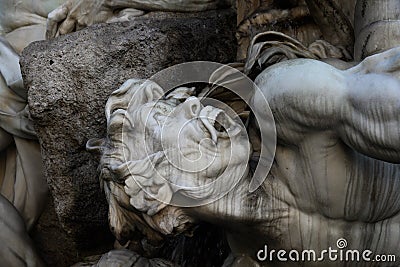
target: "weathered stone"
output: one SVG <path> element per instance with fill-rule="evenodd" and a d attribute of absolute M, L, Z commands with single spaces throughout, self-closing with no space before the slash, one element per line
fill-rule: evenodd
<path fill-rule="evenodd" d="M 107 206 L 104 194 L 100 188 L 97 171 L 98 159 L 85 150 L 85 144 L 89 138 L 104 136 L 106 131 L 104 108 L 108 95 L 129 78 L 147 78 L 166 67 L 187 61 L 204 60 L 220 62 L 231 62 L 235 60 L 236 48 L 234 34 L 236 22 L 234 10 L 221 10 L 192 14 L 152 13 L 152 15 L 129 22 L 96 25 L 75 33 L 48 41 L 35 42 L 24 50 L 21 60 L 21 66 L 25 84 L 29 90 L 29 106 L 41 146 L 45 174 L 53 196 L 55 209 L 62 226 L 72 240 L 80 249 L 93 247 L 98 235 L 108 235 L 104 230 L 107 226 Z"/>
<path fill-rule="evenodd" d="M 62 229 L 55 211 L 53 199 L 49 197 L 49 201 L 44 212 L 41 216 L 37 224 L 30 234 L 35 244 L 37 250 L 39 254 L 48 266 L 57 266 L 61 267 L 66 266 L 70 266 L 79 261 L 84 257 L 90 256 L 97 253 L 102 253 L 111 249 L 114 241 L 111 233 L 107 235 L 108 232 L 106 224 L 103 228 L 103 232 L 90 238 L 91 245 L 84 248 L 78 247 L 75 241 L 70 238 L 66 231 Z"/>

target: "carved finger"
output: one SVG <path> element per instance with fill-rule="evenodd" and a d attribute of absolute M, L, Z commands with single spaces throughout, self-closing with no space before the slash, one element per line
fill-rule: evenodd
<path fill-rule="evenodd" d="M 59 35 L 64 35 L 73 31 L 74 31 L 76 23 L 76 20 L 75 20 L 71 18 L 67 18 L 67 19 L 63 21 L 59 27 L 58 32 Z"/>
<path fill-rule="evenodd" d="M 105 2 L 105 6 L 115 8 L 122 7 L 133 8 L 137 8 L 139 4 L 138 5 L 138 1 L 126 0 L 106 0 Z"/>
<path fill-rule="evenodd" d="M 120 22 L 127 21 L 134 19 L 136 17 L 137 17 L 141 16 L 145 14 L 145 12 L 141 10 L 130 8 L 126 8 L 121 11 L 115 16 L 113 16 L 106 21 L 108 23 Z"/>
<path fill-rule="evenodd" d="M 46 32 L 46 39 L 50 39 L 55 37 L 58 29 L 58 24 L 66 18 L 68 14 L 68 9 L 66 5 L 62 5 L 57 8 L 48 14 Z"/>
<path fill-rule="evenodd" d="M 78 31 L 83 29 L 87 27 L 88 25 L 89 27 L 88 23 L 89 24 L 86 19 L 79 19 L 76 24 L 76 31 Z"/>

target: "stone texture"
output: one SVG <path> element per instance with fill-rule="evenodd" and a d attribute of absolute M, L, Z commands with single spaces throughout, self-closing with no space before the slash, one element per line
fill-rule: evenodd
<path fill-rule="evenodd" d="M 85 257 L 85 258 L 94 254 L 102 253 L 111 249 L 113 246 L 114 239 L 111 233 L 107 234 L 108 232 L 106 224 L 103 228 L 103 232 L 90 238 L 91 242 L 90 246 L 82 247 L 83 246 L 77 247 L 76 243 L 61 226 L 57 218 L 55 211 L 53 198 L 49 197 L 49 202 L 44 212 L 41 216 L 37 224 L 30 234 L 36 246 L 38 253 L 47 264 L 49 266 L 69 266 Z"/>
<path fill-rule="evenodd" d="M 22 52 L 21 65 L 25 84 L 29 90 L 29 106 L 41 146 L 45 172 L 54 200 L 55 211 L 63 228 L 77 251 L 92 250 L 101 239 L 109 235 L 107 228 L 107 204 L 103 193 L 100 189 L 97 174 L 98 158 L 85 151 L 85 144 L 89 138 L 105 136 L 105 124 L 104 107 L 109 94 L 129 78 L 146 78 L 166 67 L 179 63 L 197 60 L 204 60 L 220 62 L 232 62 L 235 58 L 236 50 L 234 34 L 236 23 L 235 11 L 230 10 L 204 12 L 193 14 L 153 13 L 145 17 L 129 22 L 96 25 L 75 33 L 57 38 L 53 40 L 33 43 Z"/>

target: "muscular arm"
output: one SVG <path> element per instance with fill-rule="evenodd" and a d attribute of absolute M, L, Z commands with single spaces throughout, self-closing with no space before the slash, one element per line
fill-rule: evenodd
<path fill-rule="evenodd" d="M 400 81 L 392 77 L 380 74 L 366 74 L 364 75 L 353 75 L 348 78 L 348 84 L 347 97 L 341 108 L 341 117 L 342 123 L 339 124 L 338 131 L 342 139 L 350 146 L 366 155 L 380 159 L 396 163 L 400 163 Z"/>
<path fill-rule="evenodd" d="M 334 138 L 339 138 L 352 148 L 368 156 L 391 162 L 400 163 L 400 81 L 386 74 L 367 74 L 341 71 L 321 62 L 310 60 L 296 60 L 278 64 L 266 70 L 256 79 L 256 83 L 268 100 L 275 119 L 278 139 L 282 143 L 296 145 L 314 133 L 327 132 Z M 256 92 L 254 99 L 256 107 L 258 98 Z"/>

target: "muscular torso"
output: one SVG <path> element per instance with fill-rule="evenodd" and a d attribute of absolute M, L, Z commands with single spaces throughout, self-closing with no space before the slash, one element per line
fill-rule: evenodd
<path fill-rule="evenodd" d="M 400 166 L 367 157 L 352 150 L 329 133 L 317 133 L 295 147 L 288 147 L 278 146 L 276 156 L 276 163 L 271 172 L 274 180 L 266 188 L 267 194 L 273 196 L 277 206 L 287 207 L 289 216 L 278 221 L 281 245 L 285 248 L 294 247 L 298 248 L 311 249 L 334 247 L 338 238 L 346 238 L 351 248 L 370 249 L 377 253 L 398 254 L 400 213 L 400 198 L 398 193 L 400 189 Z"/>
<path fill-rule="evenodd" d="M 361 154 L 351 149 L 338 138 L 332 137 L 332 132 L 311 134 L 306 140 L 294 147 L 288 147 L 278 146 L 276 157 L 276 165 L 273 172 L 280 182 L 286 185 L 293 197 L 283 200 L 291 206 L 296 207 L 307 213 L 317 212 L 328 218 L 335 219 L 343 219 L 347 221 L 359 221 L 367 223 L 372 223 L 395 216 L 400 210 L 400 197 L 398 193 L 400 189 L 400 165 L 374 159 Z"/>
<path fill-rule="evenodd" d="M 243 192 L 236 192 L 231 195 L 243 198 L 240 208 L 243 212 L 238 211 L 247 225 L 252 225 L 252 230 L 231 235 L 230 242 L 234 251 L 245 253 L 255 258 L 255 253 L 266 245 L 271 249 L 299 250 L 312 249 L 319 251 L 330 248 L 337 249 L 336 241 L 341 238 L 346 238 L 349 249 L 370 250 L 375 254 L 394 254 L 400 259 L 399 243 L 400 237 L 400 164 L 391 163 L 365 155 L 360 150 L 379 155 L 384 144 L 383 140 L 392 138 L 384 128 L 389 126 L 391 130 L 397 131 L 399 122 L 395 119 L 388 125 L 382 117 L 375 121 L 373 115 L 353 112 L 354 123 L 338 120 L 342 124 L 349 123 L 350 131 L 343 133 L 345 128 L 333 123 L 338 116 L 337 112 L 350 112 L 351 106 L 336 110 L 338 104 L 344 103 L 350 97 L 345 95 L 346 87 L 355 91 L 361 88 L 360 98 L 351 105 L 363 104 L 368 112 L 380 112 L 372 109 L 375 98 L 361 96 L 374 82 L 365 76 L 349 77 L 329 67 L 316 62 L 286 63 L 265 74 L 265 79 L 261 78 L 256 81 L 266 95 L 275 118 L 278 140 L 273 166 L 262 188 L 252 195 L 245 193 L 247 186 L 243 186 Z M 387 83 L 397 97 L 400 89 L 390 76 L 376 77 L 382 94 L 388 93 L 385 88 Z M 349 146 L 342 137 L 352 134 L 357 137 L 363 127 L 360 123 L 371 124 L 366 128 L 372 131 L 367 134 L 361 132 L 361 136 L 367 141 L 351 141 L 357 143 L 358 149 Z M 309 263 L 303 266 L 343 266 L 343 262 Z M 391 153 L 398 154 L 398 147 L 386 148 Z M 364 87 L 352 82 L 366 81 Z M 256 107 L 262 105 L 256 101 L 262 98 L 255 96 Z M 392 104 L 388 100 L 380 104 L 388 106 Z M 281 266 L 291 266 L 290 262 L 283 262 Z M 394 145 L 398 140 L 398 135 L 394 135 Z M 357 116 L 365 116 L 365 119 L 357 120 Z M 230 232 L 241 231 L 242 226 Z M 279 266 L 277 261 L 271 266 Z M 249 204 L 249 199 L 255 199 Z M 370 134 L 377 133 L 376 137 Z"/>
<path fill-rule="evenodd" d="M 294 249 L 298 251 L 313 249 L 317 254 L 330 247 L 337 250 L 336 243 L 341 237 L 348 241 L 348 249 L 371 250 L 375 254 L 395 255 L 399 260 L 400 226 L 400 165 L 385 162 L 367 157 L 349 148 L 337 138 L 332 137 L 332 132 L 314 134 L 302 143 L 295 146 L 278 145 L 274 164 L 262 188 L 251 195 L 245 192 L 248 185 L 242 186 L 243 192 L 233 192 L 232 198 L 243 197 L 241 202 L 237 211 L 240 215 L 234 216 L 245 223 L 236 225 L 232 219 L 226 227 L 230 229 L 229 240 L 233 253 L 246 254 L 256 260 L 256 253 L 267 244 L 269 251 L 283 249 L 287 251 Z M 319 262 L 305 262 L 302 266 L 343 266 L 343 262 L 324 261 L 323 265 Z M 262 262 L 261 266 L 298 266 L 297 262 L 280 262 L 276 261 L 272 264 L 268 261 Z M 358 263 L 352 262 L 345 266 L 372 266 Z"/>

